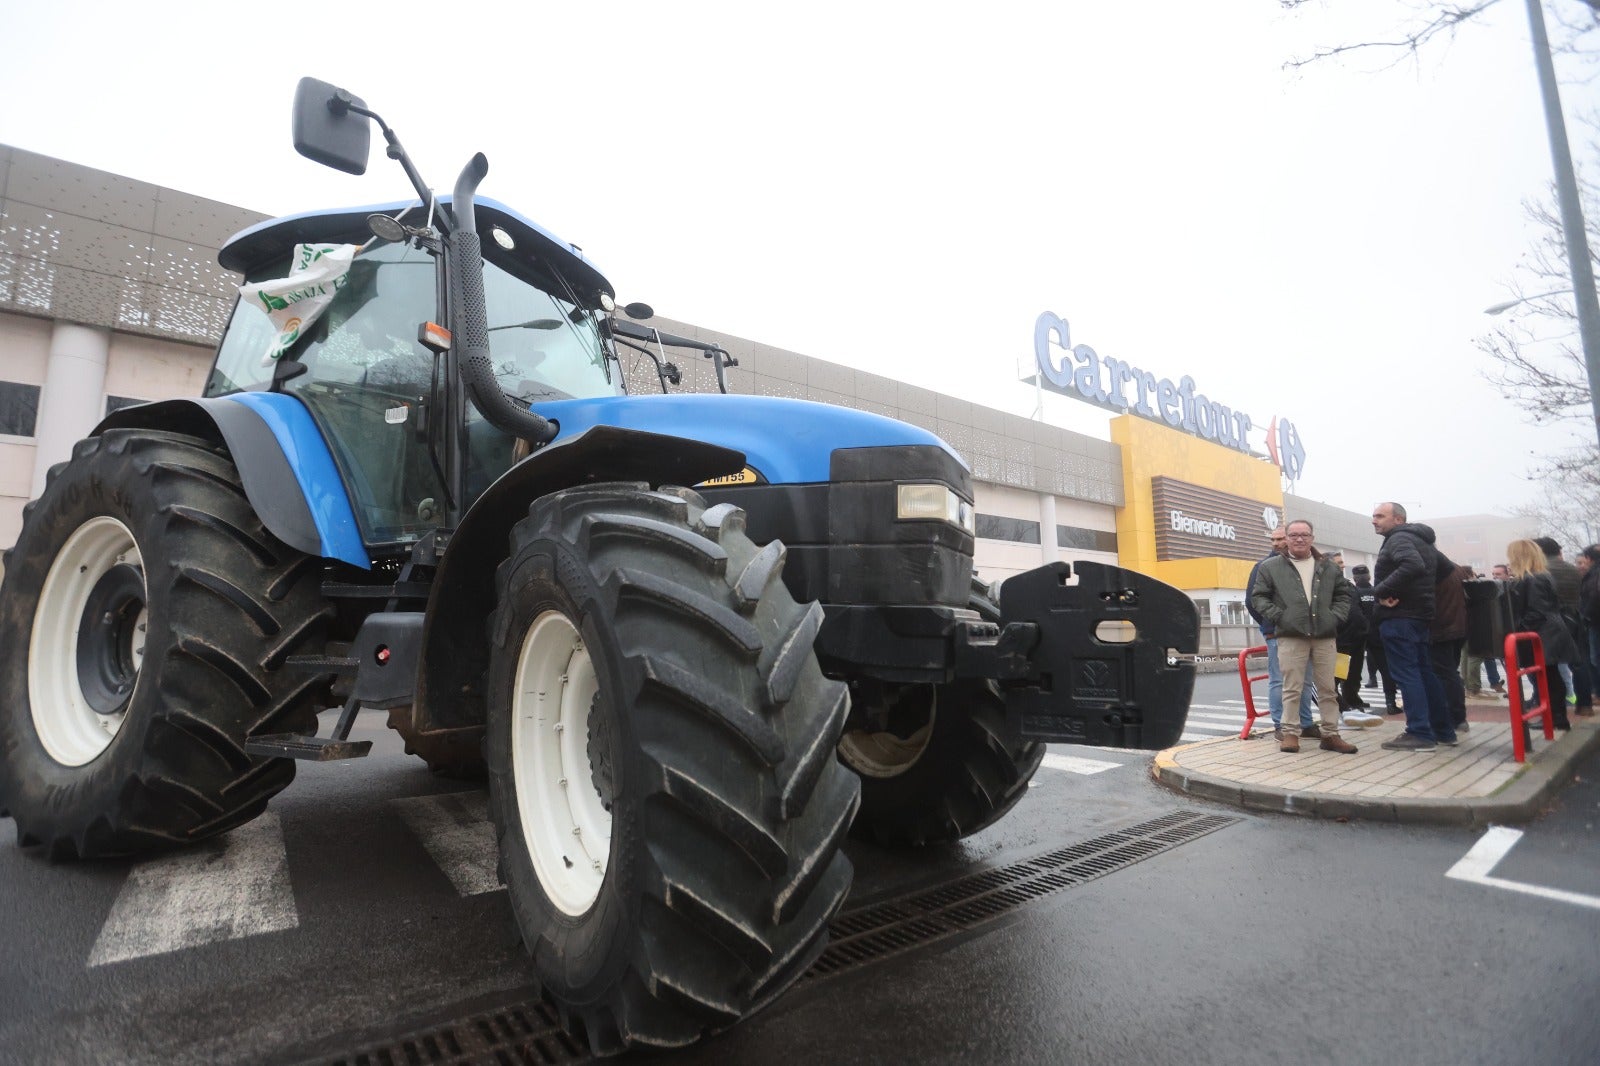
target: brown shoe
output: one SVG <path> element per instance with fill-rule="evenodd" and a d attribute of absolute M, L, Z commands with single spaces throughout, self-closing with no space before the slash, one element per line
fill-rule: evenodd
<path fill-rule="evenodd" d="M 1289 753 L 1298 753 L 1300 749 L 1299 742 L 1299 737 L 1294 735 L 1284 734 L 1280 736 L 1280 752 Z"/>
<path fill-rule="evenodd" d="M 1320 749 L 1343 754 L 1357 754 L 1358 748 L 1346 741 L 1341 736 L 1326 736 L 1321 740 Z"/>

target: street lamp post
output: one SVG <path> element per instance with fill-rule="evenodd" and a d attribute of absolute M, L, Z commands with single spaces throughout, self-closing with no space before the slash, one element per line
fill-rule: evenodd
<path fill-rule="evenodd" d="M 1552 159 L 1565 244 L 1597 437 L 1600 441 L 1600 368 L 1600 298 L 1597 294 L 1572 159 L 1566 133 L 1540 0 L 1526 0 Z"/>
<path fill-rule="evenodd" d="M 1548 292 L 1517 298 L 1497 303 L 1485 309 L 1484 313 L 1491 316 L 1498 315 L 1520 305 L 1552 296 L 1570 294 L 1572 289 L 1560 289 Z"/>

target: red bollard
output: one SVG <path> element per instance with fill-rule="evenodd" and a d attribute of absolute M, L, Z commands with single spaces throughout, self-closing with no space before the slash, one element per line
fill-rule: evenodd
<path fill-rule="evenodd" d="M 1531 632 L 1510 633 L 1505 637 L 1504 650 L 1513 740 L 1514 762 L 1525 762 L 1526 748 L 1524 738 L 1525 724 L 1542 717 L 1544 736 L 1547 741 L 1553 740 L 1555 736 L 1542 642 L 1537 633 Z M 1534 680 L 1538 703 L 1533 710 L 1524 712 L 1520 679 L 1530 675 Z M 1533 665 L 1526 667 L 1512 665 L 1519 663 L 1518 646 L 1526 643 L 1532 647 Z"/>
<path fill-rule="evenodd" d="M 1244 649 L 1238 656 L 1238 668 L 1246 711 L 1246 718 L 1239 739 L 1245 740 L 1250 738 L 1254 722 L 1257 718 L 1270 715 L 1270 711 L 1257 712 L 1253 694 L 1253 684 L 1270 676 L 1265 674 L 1251 676 L 1248 672 L 1247 660 L 1250 656 L 1265 654 L 1268 650 L 1266 645 Z"/>

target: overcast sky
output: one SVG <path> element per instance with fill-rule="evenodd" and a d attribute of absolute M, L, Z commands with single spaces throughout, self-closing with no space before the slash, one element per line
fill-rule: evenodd
<path fill-rule="evenodd" d="M 472 151 L 484 150 L 492 167 L 482 189 L 585 249 L 625 299 L 651 302 L 660 314 L 1028 414 L 1036 397 L 1017 377 L 1032 361 L 1034 320 L 1047 309 L 1070 321 L 1073 340 L 1165 379 L 1192 375 L 1200 391 L 1265 425 L 1275 414 L 1297 424 L 1308 454 L 1299 493 L 1353 510 L 1398 498 L 1419 518 L 1508 509 L 1531 498 L 1529 460 L 1571 446 L 1574 430 L 1534 428 L 1484 380 L 1474 340 L 1492 325 L 1482 309 L 1508 297 L 1532 235 L 1521 204 L 1548 191 L 1550 167 L 1523 5 L 1507 2 L 1416 62 L 1383 71 L 1375 57 L 1286 73 L 1285 59 L 1400 25 L 1402 0 L 1352 0 L 1290 16 L 1273 0 L 949 4 L 925 3 L 634 3 L 415 4 L 43 3 L 0 0 L 7 56 L 0 68 L 0 142 L 273 214 L 410 196 L 403 174 L 377 153 L 364 178 L 338 174 L 294 154 L 288 132 L 293 85 L 306 73 L 348 87 L 387 119 L 433 186 L 446 191 Z M 1107 414 L 1083 403 L 1047 397 L 1050 420 L 1105 438 Z M 1596 102 L 1593 84 L 1564 88 L 1568 118 Z"/>

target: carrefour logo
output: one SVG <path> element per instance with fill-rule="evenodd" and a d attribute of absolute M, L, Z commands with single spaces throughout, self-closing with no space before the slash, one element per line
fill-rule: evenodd
<path fill-rule="evenodd" d="M 1220 540 L 1237 541 L 1237 530 L 1233 525 L 1220 521 L 1198 520 L 1177 509 L 1172 509 L 1169 513 L 1171 528 L 1175 531 L 1182 532 Z"/>
<path fill-rule="evenodd" d="M 1035 351 L 1040 387 L 1120 413 L 1131 413 L 1253 455 L 1248 438 L 1255 426 L 1248 414 L 1206 397 L 1190 376 L 1182 376 L 1177 383 L 1112 357 L 1101 355 L 1089 345 L 1072 343 L 1068 321 L 1048 311 L 1040 314 L 1035 323 Z M 1305 453 L 1296 430 L 1286 419 L 1274 418 L 1267 432 L 1266 448 L 1272 460 L 1291 481 L 1297 479 L 1304 464 Z M 1063 352 L 1059 365 L 1052 358 L 1052 345 Z"/>

